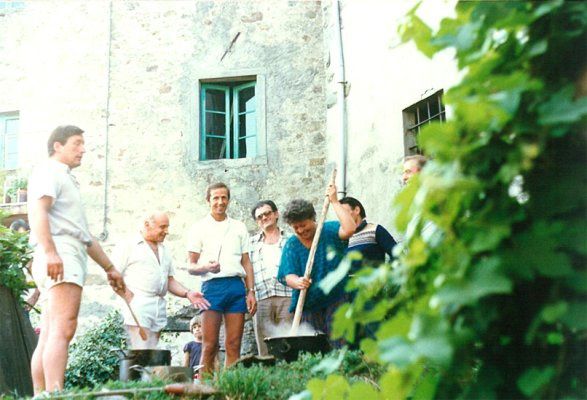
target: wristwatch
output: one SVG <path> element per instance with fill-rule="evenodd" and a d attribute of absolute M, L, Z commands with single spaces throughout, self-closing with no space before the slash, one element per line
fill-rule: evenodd
<path fill-rule="evenodd" d="M 255 289 L 253 288 L 249 288 L 248 287 L 247 292 L 251 292 L 255 293 Z"/>

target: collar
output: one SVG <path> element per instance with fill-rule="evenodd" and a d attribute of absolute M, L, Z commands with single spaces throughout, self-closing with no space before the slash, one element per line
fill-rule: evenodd
<path fill-rule="evenodd" d="M 264 231 L 260 230 L 253 238 L 253 241 L 256 242 L 260 242 L 264 239 L 265 235 Z M 280 238 L 279 240 L 281 241 L 285 236 L 285 232 L 283 229 L 279 228 Z"/>
<path fill-rule="evenodd" d="M 49 158 L 49 163 L 56 168 L 68 173 L 71 173 L 71 169 L 68 165 L 57 160 L 53 158 Z"/>
<path fill-rule="evenodd" d="M 133 242 L 135 244 L 139 244 L 143 243 L 148 245 L 147 241 L 146 240 L 142 235 L 141 232 L 134 237 Z M 157 247 L 159 248 L 162 247 L 163 243 L 157 243 Z"/>
<path fill-rule="evenodd" d="M 205 218 L 211 221 L 218 223 L 222 223 L 227 222 L 231 219 L 229 215 L 227 213 L 225 220 L 221 221 L 218 221 L 214 219 L 210 213 L 208 213 Z"/>
<path fill-rule="evenodd" d="M 355 233 L 357 233 L 361 231 L 366 227 L 368 223 L 366 219 L 366 218 L 361 221 L 361 222 L 357 227 L 355 231 Z"/>

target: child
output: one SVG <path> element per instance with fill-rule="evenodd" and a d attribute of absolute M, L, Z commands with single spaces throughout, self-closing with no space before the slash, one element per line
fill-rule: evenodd
<path fill-rule="evenodd" d="M 190 322 L 190 331 L 194 336 L 194 340 L 186 344 L 183 349 L 184 353 L 184 366 L 189 367 L 193 369 L 200 365 L 200 360 L 202 348 L 202 338 L 201 321 L 199 316 L 195 316 Z"/>

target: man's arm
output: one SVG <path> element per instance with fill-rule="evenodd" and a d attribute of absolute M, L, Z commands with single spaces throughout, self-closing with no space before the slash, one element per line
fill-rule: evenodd
<path fill-rule="evenodd" d="M 49 210 L 52 208 L 53 198 L 49 196 L 42 196 L 41 198 L 34 202 L 34 209 L 31 213 L 32 218 L 30 222 L 31 228 L 35 235 L 40 246 L 44 249 L 47 263 L 47 275 L 54 280 L 59 280 L 63 278 L 63 264 L 62 260 L 58 254 L 50 232 L 49 221 Z"/>
<path fill-rule="evenodd" d="M 248 252 L 242 254 L 241 263 L 245 271 L 246 275 L 245 279 L 247 292 L 246 296 L 247 308 L 250 314 L 254 315 L 256 311 L 257 305 L 254 288 L 255 288 L 254 281 L 254 275 L 253 268 Z"/>
<path fill-rule="evenodd" d="M 397 244 L 389 232 L 381 225 L 377 225 L 376 230 L 376 241 L 379 246 L 388 254 L 390 258 L 393 258 L 392 253 L 393 247 Z"/>
<path fill-rule="evenodd" d="M 107 279 L 115 292 L 122 296 L 126 294 L 126 286 L 123 278 L 121 274 L 114 266 L 103 250 L 101 246 L 94 237 L 91 244 L 87 249 L 87 252 L 90 257 L 103 268 L 107 275 Z"/>
<path fill-rule="evenodd" d="M 201 265 L 197 264 L 200 258 L 200 253 L 188 251 L 188 255 L 189 265 L 188 269 L 188 273 L 192 275 L 202 275 L 209 272 L 214 273 L 218 273 L 220 270 L 220 264 L 216 261 L 211 261 L 205 264 Z"/>
<path fill-rule="evenodd" d="M 185 367 L 189 367 L 190 357 L 190 353 L 184 351 L 184 359 L 183 366 Z"/>
<path fill-rule="evenodd" d="M 327 191 L 327 195 L 329 199 L 333 209 L 336 214 L 340 224 L 338 235 L 340 239 L 345 240 L 349 239 L 355 232 L 356 228 L 356 225 L 350 213 L 344 208 L 342 206 L 338 199 L 337 194 L 337 190 L 335 185 L 329 185 Z"/>
<path fill-rule="evenodd" d="M 196 307 L 204 310 L 208 309 L 210 305 L 208 301 L 203 297 L 202 293 L 194 291 L 188 289 L 178 281 L 172 276 L 168 276 L 168 291 L 177 296 L 182 298 L 186 298 Z"/>

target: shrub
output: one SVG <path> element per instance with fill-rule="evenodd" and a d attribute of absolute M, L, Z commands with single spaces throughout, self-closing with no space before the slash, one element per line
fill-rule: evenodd
<path fill-rule="evenodd" d="M 20 300 L 23 291 L 29 289 L 23 269 L 31 258 L 31 251 L 28 242 L 28 235 L 14 232 L 0 225 L 0 284 L 10 289 L 15 297 Z M 2 220 L 2 216 L 0 213 L 0 220 Z"/>
<path fill-rule="evenodd" d="M 123 327 L 122 316 L 116 311 L 111 311 L 100 324 L 82 335 L 70 346 L 68 367 L 66 371 L 66 380 L 65 385 L 66 389 L 89 387 L 90 388 L 117 378 L 119 359 L 118 355 L 112 349 L 124 348 L 126 338 Z"/>
<path fill-rule="evenodd" d="M 301 354 L 297 361 L 289 363 L 281 361 L 274 366 L 264 366 L 256 365 L 246 368 L 240 365 L 223 371 L 218 375 L 215 385 L 226 398 L 242 400 L 257 400 L 268 399 L 272 400 L 287 399 L 291 396 L 303 390 L 312 379 L 318 377 L 324 377 L 327 372 L 335 371 L 346 377 L 356 380 L 372 382 L 378 379 L 381 368 L 374 364 L 368 364 L 359 352 L 334 351 L 325 358 L 321 355 Z"/>

